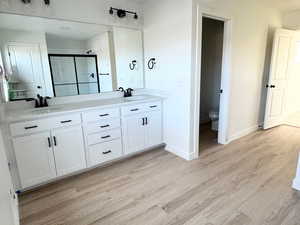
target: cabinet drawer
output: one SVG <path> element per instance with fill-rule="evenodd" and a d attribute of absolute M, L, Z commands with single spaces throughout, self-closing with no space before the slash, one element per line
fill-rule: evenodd
<path fill-rule="evenodd" d="M 71 115 L 67 115 L 56 117 L 54 117 L 49 119 L 51 124 L 52 128 L 57 128 L 61 127 L 68 126 L 76 125 L 81 123 L 81 119 L 80 114 L 69 114 Z"/>
<path fill-rule="evenodd" d="M 145 111 L 145 105 L 143 104 L 137 104 L 139 105 L 135 105 L 123 107 L 121 109 L 122 116 L 127 115 L 131 115 L 143 112 Z"/>
<path fill-rule="evenodd" d="M 161 110 L 161 102 L 159 102 L 155 101 L 157 102 L 152 102 L 146 103 L 130 106 L 123 107 L 121 108 L 122 116 L 132 115 L 135 114 L 143 112 L 152 111 L 157 111 Z"/>
<path fill-rule="evenodd" d="M 47 120 L 37 120 L 33 121 L 29 121 L 16 123 L 11 124 L 10 127 L 11 132 L 12 136 L 23 135 L 29 134 L 46 130 L 49 130 L 50 128 L 49 124 Z"/>
<path fill-rule="evenodd" d="M 111 141 L 95 145 L 89 147 L 88 152 L 88 167 L 96 166 L 96 165 L 118 158 L 122 156 L 122 144 L 120 139 L 116 140 Z"/>
<path fill-rule="evenodd" d="M 121 136 L 121 130 L 119 129 L 115 129 L 113 130 L 105 131 L 100 133 L 92 134 L 88 135 L 87 140 L 88 138 L 88 145 L 93 145 L 99 143 L 105 142 L 120 138 Z"/>
<path fill-rule="evenodd" d="M 118 118 L 119 119 L 103 120 L 96 122 L 92 123 L 88 123 L 85 127 L 87 134 L 90 134 L 104 131 L 112 129 L 119 128 L 120 126 L 120 119 Z"/>
<path fill-rule="evenodd" d="M 162 103 L 160 101 L 158 102 L 151 102 L 147 103 L 144 105 L 147 112 L 148 111 L 160 111 L 162 107 Z"/>
<path fill-rule="evenodd" d="M 83 120 L 83 122 L 88 122 L 95 121 L 103 119 L 113 118 L 117 118 L 120 117 L 120 113 L 118 108 L 113 108 L 113 109 L 95 110 L 87 112 L 85 112 L 82 114 Z"/>

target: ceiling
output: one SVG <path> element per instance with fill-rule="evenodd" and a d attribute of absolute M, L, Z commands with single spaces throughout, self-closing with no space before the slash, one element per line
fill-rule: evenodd
<path fill-rule="evenodd" d="M 104 32 L 109 30 L 109 27 L 102 25 L 91 24 L 75 22 L 65 21 L 59 20 L 25 16 L 8 14 L 0 14 L 0 28 L 4 28 L 9 29 L 35 32 L 43 32 L 54 35 L 59 37 L 72 39 L 75 40 L 85 40 L 91 38 Z"/>
<path fill-rule="evenodd" d="M 287 12 L 291 11 L 298 10 L 300 9 L 300 0 L 262 0 L 264 1 L 271 6 L 272 6 L 278 9 L 283 12 Z"/>

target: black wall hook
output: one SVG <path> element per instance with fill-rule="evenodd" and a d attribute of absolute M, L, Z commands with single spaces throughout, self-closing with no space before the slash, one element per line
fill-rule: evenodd
<path fill-rule="evenodd" d="M 130 63 L 129 62 L 129 66 L 130 70 L 134 70 L 136 68 L 137 62 L 138 61 L 134 60 Z"/>
<path fill-rule="evenodd" d="M 151 70 L 153 70 L 156 63 L 156 59 L 155 58 L 151 58 L 148 62 L 148 68 Z"/>

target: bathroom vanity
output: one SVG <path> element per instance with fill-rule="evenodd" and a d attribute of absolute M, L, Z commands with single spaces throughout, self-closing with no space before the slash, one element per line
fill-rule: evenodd
<path fill-rule="evenodd" d="M 24 190 L 59 179 L 60 178 L 100 166 L 106 163 L 124 158 L 142 151 L 157 147 L 163 143 L 162 138 L 162 98 L 148 95 L 141 95 L 127 98 L 115 98 L 103 100 L 89 101 L 60 105 L 55 105 L 47 108 L 33 109 L 11 112 L 6 116 L 7 141 L 9 152 L 9 160 L 11 169 L 15 174 L 15 182 L 17 190 Z"/>

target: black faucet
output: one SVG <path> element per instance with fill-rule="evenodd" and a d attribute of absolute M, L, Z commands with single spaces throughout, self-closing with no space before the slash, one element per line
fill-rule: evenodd
<path fill-rule="evenodd" d="M 42 96 L 38 94 L 37 97 L 37 99 L 35 99 L 35 108 L 48 107 L 48 102 L 47 100 L 51 99 L 51 98 L 47 96 L 45 97 Z"/>
<path fill-rule="evenodd" d="M 129 88 L 125 90 L 123 87 L 120 87 L 118 90 L 124 93 L 124 97 L 131 97 L 132 95 L 132 91 L 135 91 L 131 88 Z"/>

